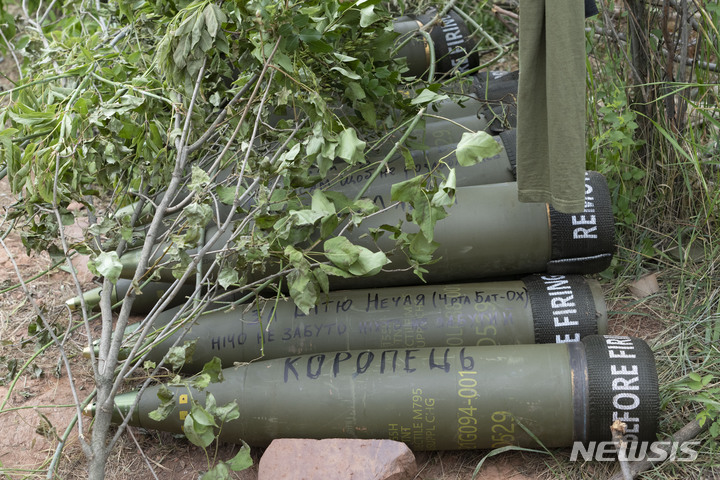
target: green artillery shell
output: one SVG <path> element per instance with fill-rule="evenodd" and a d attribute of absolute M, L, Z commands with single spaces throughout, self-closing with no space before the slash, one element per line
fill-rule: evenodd
<path fill-rule="evenodd" d="M 148 414 L 158 407 L 157 386 L 144 391 L 129 424 L 176 433 L 197 421 L 189 414 L 193 400 L 204 406 L 207 393 L 213 394 L 217 406 L 238 402 L 240 418 L 224 423 L 219 436 L 222 441 L 263 446 L 278 438 L 387 438 L 405 442 L 414 450 L 482 449 L 513 445 L 538 447 L 528 430 L 546 447 L 564 447 L 580 442 L 611 440 L 610 426 L 617 418 L 627 424 L 628 440 L 655 440 L 658 411 L 658 381 L 652 350 L 640 339 L 614 336 L 588 336 L 580 342 L 562 344 L 357 350 L 292 356 L 223 369 L 223 381 L 209 385 L 202 393 L 184 386 L 170 386 L 174 404 L 167 418 L 156 422 Z M 127 413 L 137 396 L 136 392 L 117 396 L 114 422 L 121 422 L 119 412 Z"/>
<path fill-rule="evenodd" d="M 468 167 L 460 167 L 455 156 L 457 145 L 465 132 L 483 130 L 488 124 L 485 118 L 486 111 L 467 105 L 468 111 L 463 113 L 464 117 L 443 119 L 437 118 L 426 124 L 426 128 L 417 130 L 416 140 L 429 147 L 425 150 L 410 150 L 415 167 L 407 168 L 404 157 L 399 153 L 389 160 L 387 166 L 370 187 L 367 196 L 381 194 L 387 196 L 393 184 L 410 178 L 415 175 L 427 173 L 442 161 L 450 168 L 458 167 L 457 186 L 465 186 L 516 181 L 516 129 L 501 130 L 494 138 L 502 148 L 501 153 Z M 358 192 L 388 152 L 381 150 L 373 152 L 369 152 L 367 166 L 362 168 L 350 167 L 344 162 L 335 162 L 328 171 L 326 178 L 306 191 L 310 192 L 320 187 L 342 192 L 351 199 Z M 152 205 L 147 204 L 144 214 L 140 217 L 139 224 L 144 225 L 151 220 Z M 118 210 L 116 217 L 132 215 L 134 206 L 130 205 Z M 227 216 L 231 211 L 229 205 L 218 203 L 218 212 L 221 217 Z M 231 170 L 224 170 L 217 178 L 226 178 Z M 319 175 L 317 168 L 312 167 L 309 175 Z M 178 197 L 186 196 L 188 191 L 182 191 Z M 158 202 L 164 194 L 160 194 L 154 201 Z"/>
<path fill-rule="evenodd" d="M 477 185 L 515 180 L 514 172 L 515 166 L 515 107 L 517 92 L 517 72 L 506 74 L 479 74 L 472 77 L 470 82 L 456 82 L 451 84 L 444 93 L 452 94 L 456 97 L 437 102 L 423 124 L 412 133 L 411 140 L 429 149 L 425 150 L 412 149 L 411 154 L 418 170 L 429 164 L 436 164 L 442 158 L 452 165 L 455 159 L 453 153 L 463 133 L 485 130 L 501 137 L 497 139 L 505 149 L 498 156 L 485 160 L 476 166 L 463 168 L 463 172 L 473 172 L 473 183 L 467 182 L 458 185 Z M 367 153 L 367 162 L 370 166 L 382 160 L 390 147 L 386 147 Z M 405 170 L 403 156 L 397 155 L 388 168 L 400 173 Z M 147 204 L 138 224 L 150 223 L 152 207 Z M 115 217 L 129 216 L 133 214 L 134 204 L 117 210 Z M 346 166 L 346 162 L 336 162 L 332 168 L 339 173 Z M 218 180 L 226 179 L 232 170 L 228 169 L 218 174 Z M 227 215 L 230 209 L 219 203 L 220 215 Z M 179 199 L 189 194 L 186 189 L 177 194 Z M 342 176 L 336 179 L 329 177 L 326 183 L 336 183 Z M 155 197 L 155 203 L 160 202 L 164 192 Z M 512 176 L 506 174 L 509 164 Z M 400 136 L 391 138 L 396 141 Z"/>
<path fill-rule="evenodd" d="M 387 165 L 365 193 L 366 198 L 387 198 L 393 184 L 407 180 L 416 176 L 426 174 L 438 167 L 441 161 L 451 168 L 457 168 L 456 187 L 512 182 L 516 180 L 516 159 L 515 154 L 516 130 L 506 130 L 493 137 L 502 148 L 501 153 L 469 167 L 460 166 L 455 155 L 457 144 L 444 144 L 431 147 L 425 151 L 416 150 L 411 152 L 415 168 L 408 168 L 402 155 L 398 154 L 389 161 Z M 329 170 L 326 179 L 306 190 L 310 192 L 320 189 L 340 192 L 352 199 L 373 173 L 382 157 L 380 156 L 366 167 L 360 169 L 353 167 L 347 173 L 347 165 L 336 163 Z M 449 135 L 453 135 L 448 128 L 442 131 Z M 456 142 L 460 140 L 461 132 L 457 136 Z M 311 170 L 311 174 L 316 172 L 315 168 Z"/>
<path fill-rule="evenodd" d="M 440 245 L 433 255 L 441 260 L 425 268 L 429 271 L 423 276 L 428 283 L 471 281 L 475 279 L 543 272 L 558 274 L 586 274 L 597 273 L 609 267 L 615 248 L 614 241 L 615 233 L 610 194 L 604 177 L 596 172 L 586 172 L 585 211 L 577 215 L 559 213 L 547 204 L 518 202 L 516 183 L 495 184 L 472 187 L 461 187 L 456 190 L 456 204 L 449 208 L 447 217 L 437 222 L 433 240 Z M 368 286 L 392 286 L 419 283 L 405 255 L 401 253 L 388 255 L 393 270 L 407 269 L 403 271 L 382 272 L 374 277 L 331 280 L 332 288 L 362 288 Z M 345 235 L 352 242 L 377 251 L 392 252 L 396 242 L 386 236 L 381 237 L 375 242 L 365 234 L 370 229 L 388 225 L 393 226 L 405 219 L 406 213 L 402 208 L 395 208 L 369 218 L 362 223 L 362 228 Z M 376 197 L 375 201 L 382 207 L 390 205 L 390 200 Z M 405 223 L 402 231 L 413 232 L 419 230 Z"/>
<path fill-rule="evenodd" d="M 137 295 L 133 303 L 131 313 L 135 314 L 142 313 L 148 313 L 160 299 L 170 288 L 171 284 L 163 282 L 149 282 L 138 289 L 141 293 Z M 115 285 L 111 293 L 111 303 L 116 304 L 124 299 L 132 284 L 131 280 L 120 278 Z M 195 285 L 191 283 L 183 285 L 168 306 L 172 307 L 183 304 L 195 289 Z M 82 293 L 88 309 L 94 309 L 100 304 L 100 294 L 102 286 Z M 71 310 L 80 309 L 81 302 L 79 297 L 74 297 L 65 302 Z"/>
<path fill-rule="evenodd" d="M 435 52 L 435 71 L 440 74 L 452 72 L 462 73 L 479 66 L 479 56 L 475 48 L 475 44 L 465 23 L 460 16 L 454 12 L 450 12 L 442 18 L 440 22 L 432 27 L 429 32 Z M 430 49 L 426 41 L 425 37 L 415 32 L 433 19 L 437 12 L 433 11 L 423 15 L 413 16 L 404 16 L 395 20 L 394 30 L 401 34 L 396 43 L 403 44 L 396 56 L 406 58 L 409 71 L 404 74 L 408 76 L 423 77 L 427 72 L 431 62 Z M 412 36 L 411 41 L 404 43 L 408 35 Z"/>
<path fill-rule="evenodd" d="M 492 282 L 342 291 L 332 292 L 305 316 L 291 301 L 264 300 L 259 303 L 211 312 L 200 316 L 191 323 L 191 328 L 183 337 L 184 327 L 170 330 L 163 342 L 153 348 L 146 359 L 159 362 L 178 338 L 196 343 L 192 359 L 183 366 L 184 372 L 195 372 L 214 357 L 219 357 L 225 367 L 241 362 L 282 357 L 291 354 L 308 354 L 348 349 L 405 348 L 573 342 L 589 335 L 607 333 L 607 312 L 601 288 L 596 281 L 579 276 L 547 275 L 532 275 L 520 281 Z M 159 331 L 173 319 L 179 309 L 172 309 L 161 314 L 153 325 Z"/>
<path fill-rule="evenodd" d="M 426 267 L 429 273 L 423 274 L 427 283 L 474 281 L 478 279 L 546 272 L 553 274 L 587 274 L 600 272 L 609 266 L 614 252 L 614 220 L 609 191 L 604 177 L 596 172 L 586 172 L 585 211 L 577 215 L 559 213 L 547 204 L 533 203 L 520 203 L 517 198 L 517 186 L 515 182 L 478 186 L 459 187 L 456 191 L 456 204 L 448 208 L 448 216 L 436 223 L 434 241 L 440 245 L 434 255 L 442 260 Z M 374 276 L 347 279 L 332 277 L 330 283 L 332 290 L 420 284 L 421 280 L 413 273 L 403 254 L 390 254 L 392 272 L 381 272 Z M 392 251 L 395 246 L 392 240 L 383 236 L 374 244 L 367 234 L 369 228 L 378 228 L 384 225 L 396 225 L 407 216 L 402 205 L 365 219 L 360 227 L 346 233 L 346 237 L 353 243 L 366 246 L 372 250 Z M 131 250 L 122 256 L 123 270 L 120 277 L 131 278 L 134 271 L 139 250 Z M 172 281 L 173 277 L 169 268 L 158 268 L 162 281 Z M 381 208 L 390 205 L 390 198 L 378 194 L 374 199 Z M 405 223 L 402 230 L 412 233 L 418 230 L 413 225 Z M 215 232 L 214 227 L 208 227 L 207 239 Z M 208 256 L 203 260 L 209 263 L 212 257 Z M 160 261 L 159 255 L 151 263 Z"/>
<path fill-rule="evenodd" d="M 516 102 L 518 87 L 518 71 L 494 75 L 489 72 L 473 76 L 468 79 L 451 83 L 440 92 L 449 96 L 446 100 L 436 101 L 426 113 L 424 124 L 413 131 L 411 138 L 423 145 L 433 146 L 459 143 L 463 133 L 470 132 L 485 131 L 494 135 L 516 127 Z M 394 138 L 400 138 L 397 134 Z"/>
<path fill-rule="evenodd" d="M 457 124 L 466 127 L 461 132 L 469 129 L 473 131 L 483 130 L 494 135 L 516 126 L 516 103 L 518 87 L 518 71 L 495 76 L 490 73 L 474 75 L 471 82 L 459 81 L 451 84 L 441 92 L 448 94 L 451 98 L 435 103 L 428 114 L 432 114 L 426 122 L 425 127 L 425 140 L 437 145 L 437 138 L 440 134 L 435 132 L 458 131 Z M 459 141 L 459 136 L 452 137 L 445 133 L 444 141 L 451 143 Z"/>

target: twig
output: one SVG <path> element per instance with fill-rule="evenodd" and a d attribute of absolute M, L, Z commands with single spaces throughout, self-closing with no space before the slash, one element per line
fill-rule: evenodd
<path fill-rule="evenodd" d="M 20 80 L 23 80 L 23 75 L 19 60 L 16 55 L 14 50 L 6 37 L 0 28 L 0 35 L 5 43 L 8 50 L 12 56 L 15 62 L 18 73 Z"/>
<path fill-rule="evenodd" d="M 624 33 L 613 31 L 596 26 L 595 28 L 589 27 L 585 28 L 586 32 L 594 31 L 594 34 L 598 36 L 613 37 L 619 43 L 626 43 L 627 39 Z M 702 68 L 713 72 L 720 73 L 720 67 L 717 63 L 698 60 L 692 56 L 685 59 L 685 64 L 689 66 L 698 66 Z M 673 58 L 678 62 L 682 62 L 683 60 L 680 55 L 675 54 Z M 663 54 L 667 54 L 667 49 L 662 47 Z"/>
<path fill-rule="evenodd" d="M 258 79 L 256 80 L 254 89 L 248 100 L 246 105 L 235 129 L 231 135 L 222 151 L 218 155 L 210 171 L 214 171 L 222 162 L 223 157 L 231 147 L 252 106 L 252 104 L 259 91 L 262 80 L 270 67 L 270 63 L 269 63 L 274 56 L 281 42 L 282 38 L 279 38 L 263 67 Z"/>
<path fill-rule="evenodd" d="M 155 480 L 159 480 L 147 456 L 144 452 L 133 432 L 132 429 L 128 428 L 127 431 L 130 435 L 138 450 L 141 456 L 149 470 Z"/>
<path fill-rule="evenodd" d="M 494 5 L 491 10 L 495 16 L 505 27 L 510 32 L 517 37 L 517 31 L 518 27 L 517 23 L 508 20 L 504 17 L 509 17 L 518 20 L 519 16 L 512 12 L 508 11 Z"/>
<path fill-rule="evenodd" d="M 365 193 L 373 182 L 387 165 L 389 161 L 403 144 L 414 130 L 416 125 L 423 116 L 426 110 L 426 107 L 422 107 L 417 113 L 410 123 L 402 137 L 396 142 L 386 156 L 381 161 L 363 186 L 355 196 L 354 201 L 358 201 Z"/>
<path fill-rule="evenodd" d="M 462 74 L 465 75 L 469 75 L 485 69 L 496 63 L 500 58 L 506 54 L 506 50 L 504 46 L 500 44 L 490 35 L 469 15 L 460 9 L 458 8 L 454 8 L 454 12 L 460 16 L 470 25 L 493 45 L 498 51 L 497 55 L 483 64 L 473 69 L 468 70 Z"/>
<path fill-rule="evenodd" d="M 81 413 L 79 396 L 78 395 L 70 366 L 69 360 L 64 347 L 56 335 L 52 327 L 46 317 L 33 298 L 24 281 L 21 273 L 13 256 L 7 247 L 4 241 L 0 240 L 0 244 L 6 252 L 26 296 L 33 308 L 52 340 L 54 345 L 58 348 L 68 376 L 68 381 L 71 392 L 76 405 L 78 414 Z M 84 449 L 87 445 L 83 441 L 82 443 Z"/>
<path fill-rule="evenodd" d="M 16 384 L 25 370 L 27 370 L 31 363 L 37 358 L 48 348 L 52 345 L 52 342 L 49 342 L 38 349 L 33 355 L 29 357 L 23 365 L 18 370 L 9 386 L 8 387 L 7 392 L 0 407 L 0 414 L 10 410 L 5 410 L 5 406 L 10 398 L 11 395 L 14 390 Z M 0 242 L 2 242 L 1 238 Z"/>
<path fill-rule="evenodd" d="M 249 158 L 252 152 L 255 141 L 257 139 L 259 126 L 260 125 L 261 115 L 257 115 L 253 124 L 253 129 L 250 137 L 248 141 L 248 148 L 246 149 L 239 174 L 238 187 L 239 188 L 240 183 L 244 177 L 247 164 L 248 164 Z M 269 93 L 271 89 L 270 88 L 274 78 L 275 70 L 270 70 L 267 87 L 260 100 L 259 111 L 263 110 Z M 277 48 L 278 44 L 277 42 L 275 46 Z M 269 64 L 269 59 L 267 63 Z"/>
<path fill-rule="evenodd" d="M 392 203 L 386 207 L 370 214 L 365 215 L 362 219 L 362 221 L 366 220 L 376 215 L 381 214 L 394 208 L 398 206 L 401 202 L 397 201 Z M 339 237 L 343 236 L 345 232 L 352 224 L 352 219 L 348 219 L 348 221 L 342 229 L 336 236 Z"/>
<path fill-rule="evenodd" d="M 176 140 L 177 158 L 171 181 L 166 194 L 159 205 L 147 234 L 146 241 L 137 265 L 133 281 L 138 282 L 145 274 L 160 224 L 171 198 L 179 185 L 182 171 L 187 159 L 187 147 L 186 143 L 191 124 L 190 120 L 205 70 L 206 60 L 204 60 L 199 70 L 193 94 L 190 101 L 183 129 L 180 138 Z M 124 330 L 127 325 L 130 310 L 136 294 L 132 289 L 123 303 L 115 329 L 116 335 L 109 344 L 105 344 L 105 352 L 101 352 L 100 359 L 111 359 L 113 370 L 117 362 L 117 358 L 122 340 Z M 110 313 L 110 289 L 106 278 L 103 286 L 102 301 L 106 301 L 107 312 Z M 120 386 L 121 381 L 116 380 L 106 401 L 111 402 Z M 108 331 L 106 341 L 109 340 L 110 335 Z M 107 326 L 111 328 L 111 320 Z M 177 290 L 182 285 L 176 285 Z M 102 324 L 105 325 L 105 317 Z"/>
<path fill-rule="evenodd" d="M 188 152 L 192 153 L 201 147 L 213 133 L 226 116 L 229 111 L 234 105 L 258 79 L 258 74 L 254 74 L 242 88 L 237 93 L 230 101 L 220 113 L 215 120 L 200 138 L 188 147 Z"/>
<path fill-rule="evenodd" d="M 218 240 L 224 236 L 232 221 L 233 216 L 229 215 L 225 222 L 219 227 L 217 231 L 205 244 L 197 253 L 195 257 L 191 262 L 178 282 L 176 288 L 183 284 L 189 276 L 194 268 L 201 262 L 205 254 Z M 120 370 L 120 371 L 110 393 L 109 398 L 113 398 L 117 390 L 122 383 L 124 376 L 128 374 L 139 366 L 137 364 L 131 368 L 128 361 Z M 149 333 L 154 315 L 152 315 L 148 318 L 146 318 L 147 324 L 144 328 L 141 337 L 134 345 L 129 357 L 131 358 L 136 354 L 138 350 L 143 338 Z M 256 178 L 244 193 L 235 199 L 234 205 L 239 205 L 257 186 L 260 178 Z M 161 218 L 164 212 L 168 197 L 167 193 L 161 203 L 162 209 L 158 209 L 153 220 L 154 223 Z M 115 435 L 109 443 L 110 446 L 114 445 L 127 424 L 127 419 L 119 426 Z M 114 350 L 116 356 L 119 349 L 120 343 L 122 340 L 122 332 L 123 328 L 117 327 L 118 336 L 113 342 L 117 341 L 118 350 Z M 186 137 L 183 136 L 182 140 L 176 148 L 186 154 L 188 147 L 183 144 Z M 251 98 L 255 96 L 261 83 L 257 81 Z M 239 127 L 242 123 L 248 111 L 249 107 L 245 110 L 238 126 Z M 212 267 L 217 264 L 217 258 L 206 273 L 206 278 L 210 273 Z M 265 67 L 259 77 L 262 78 L 267 70 Z M 143 255 L 141 262 L 144 260 L 147 265 L 147 256 Z M 169 300 L 168 300 L 156 311 L 160 311 Z M 121 316 L 126 307 L 125 303 L 121 312 Z M 232 140 L 227 143 L 225 151 L 229 146 Z M 233 136 L 238 132 L 237 127 Z M 201 77 L 200 75 L 197 80 L 200 81 Z M 239 182 L 242 178 L 242 172 L 240 177 Z M 146 240 L 146 246 L 149 241 L 150 240 Z M 274 45 L 277 49 L 278 44 Z M 222 157 L 223 153 L 218 156 Z M 136 275 L 140 272 L 137 270 Z"/>
<path fill-rule="evenodd" d="M 626 430 L 627 425 L 619 420 L 615 420 L 610 428 L 612 436 L 612 439 L 618 453 L 618 460 L 624 480 L 632 480 L 632 475 L 626 457 L 620 452 L 624 452 L 627 448 L 627 442 L 624 435 Z"/>
<path fill-rule="evenodd" d="M 40 25 L 42 25 L 50 12 L 51 12 L 56 2 L 56 0 L 52 0 L 52 1 L 48 6 L 45 11 L 45 12 L 42 16 L 37 22 Z"/>
<path fill-rule="evenodd" d="M 667 439 L 669 441 L 682 443 L 691 440 L 707 429 L 710 422 L 705 422 L 703 426 L 700 426 L 697 420 L 694 420 L 684 426 L 674 434 Z M 639 474 L 654 467 L 664 460 L 648 460 L 646 455 L 645 460 L 634 462 L 630 465 L 631 478 L 635 478 Z M 655 447 L 663 450 L 668 454 L 672 448 L 672 445 L 668 445 L 660 444 Z M 624 480 L 625 478 L 622 473 L 617 473 L 607 480 Z"/>
<path fill-rule="evenodd" d="M 493 5 L 490 12 L 500 14 L 514 19 L 517 20 L 519 19 L 519 15 L 513 12 L 504 9 L 497 6 L 498 5 Z"/>
<path fill-rule="evenodd" d="M 95 71 L 91 71 L 91 76 L 97 80 L 107 84 L 115 86 L 119 88 L 123 88 L 130 89 L 148 97 L 153 98 L 157 100 L 165 103 L 172 106 L 174 104 L 171 100 L 152 93 L 137 87 L 128 82 L 124 83 L 116 82 L 105 78 L 99 75 Z"/>
<path fill-rule="evenodd" d="M 190 274 L 202 260 L 214 244 L 221 239 L 226 242 L 225 246 L 235 235 L 226 238 L 225 233 L 235 217 L 231 212 L 223 223 L 219 225 L 218 229 L 212 237 L 201 246 L 188 266 L 180 279 L 173 283 L 173 285 L 154 306 L 141 323 L 141 329 L 140 338 L 136 341 L 135 346 L 141 345 L 149 332 L 150 328 L 158 313 L 164 310 L 178 289 L 186 280 Z M 256 178 L 243 194 L 239 194 L 239 182 L 236 188 L 234 206 L 233 210 L 238 206 L 242 205 L 246 198 L 252 193 L 259 183 L 259 178 Z M 285 150 L 290 141 L 305 122 L 303 120 L 276 153 L 276 157 Z M 215 258 L 202 279 L 196 282 L 198 287 L 208 280 L 210 273 L 219 263 Z M 125 372 L 125 376 L 131 374 L 140 364 L 140 360 L 136 365 Z M 242 229 L 252 216 L 247 216 L 237 229 Z M 186 306 L 177 313 L 176 317 L 183 314 L 188 305 L 186 302 Z M 167 331 L 167 326 L 161 335 Z M 131 357 L 136 356 L 131 351 Z"/>
<path fill-rule="evenodd" d="M 70 434 L 74 428 L 80 416 L 76 413 L 75 415 L 67 427 L 55 450 L 54 454 L 49 465 L 46 478 L 49 480 L 53 478 L 61 454 L 66 444 Z M 97 390 L 93 390 L 81 405 L 81 409 L 85 408 L 95 396 Z M 84 435 L 82 431 L 78 432 L 81 439 Z"/>
<path fill-rule="evenodd" d="M 37 11 L 36 13 L 36 17 L 34 20 L 31 16 L 28 9 L 28 0 L 22 0 L 21 5 L 22 10 L 26 20 L 32 29 L 34 29 L 38 34 L 45 48 L 49 50 L 49 44 L 46 36 L 43 31 L 42 26 L 39 22 L 38 24 Z M 56 74 L 60 74 L 60 67 L 57 60 L 53 59 L 52 63 L 55 70 Z M 45 18 L 43 15 L 43 19 Z"/>

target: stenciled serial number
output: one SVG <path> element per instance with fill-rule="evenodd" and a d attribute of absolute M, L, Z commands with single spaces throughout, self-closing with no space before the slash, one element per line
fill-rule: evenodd
<path fill-rule="evenodd" d="M 493 423 L 491 429 L 491 438 L 492 442 L 491 447 L 494 448 L 515 444 L 515 425 L 512 414 L 506 411 L 496 411 L 490 416 Z"/>
<path fill-rule="evenodd" d="M 458 446 L 462 449 L 470 449 L 477 448 L 478 432 L 476 413 L 479 409 L 474 406 L 474 402 L 477 397 L 477 380 L 473 377 L 478 373 L 475 371 L 459 371 L 458 386 L 457 392 L 459 399 L 459 405 L 457 415 L 457 436 Z"/>

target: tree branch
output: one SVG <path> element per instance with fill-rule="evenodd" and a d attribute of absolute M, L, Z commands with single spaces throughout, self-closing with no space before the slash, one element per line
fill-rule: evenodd
<path fill-rule="evenodd" d="M 674 434 L 667 438 L 666 441 L 677 442 L 681 443 L 691 440 L 708 428 L 709 422 L 706 421 L 704 425 L 700 426 L 697 420 L 693 420 L 684 426 Z M 662 462 L 662 460 L 648 460 L 646 455 L 644 460 L 637 462 L 633 462 L 629 465 L 630 469 L 631 478 L 637 477 L 640 473 L 653 468 Z M 609 478 L 609 480 L 624 480 L 623 473 L 618 473 Z M 657 448 L 662 448 L 665 452 L 669 453 L 672 447 L 671 445 L 658 445 Z"/>

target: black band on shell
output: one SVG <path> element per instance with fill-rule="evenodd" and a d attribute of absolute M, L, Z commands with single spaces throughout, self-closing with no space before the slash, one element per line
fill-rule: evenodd
<path fill-rule="evenodd" d="M 631 441 L 656 441 L 659 404 L 658 380 L 654 356 L 649 346 L 642 339 L 620 336 L 586 336 L 582 341 L 585 346 L 587 364 L 588 386 L 588 433 L 586 439 L 576 438 L 581 441 L 611 441 L 611 426 L 618 419 L 626 424 L 626 440 Z"/>
<path fill-rule="evenodd" d="M 598 314 L 593 293 L 585 278 L 578 275 L 558 275 L 538 274 L 527 276 L 521 280 L 526 286 L 531 306 L 535 335 L 535 343 L 561 343 L 576 342 L 589 335 L 594 335 L 598 333 L 597 322 Z"/>
<path fill-rule="evenodd" d="M 577 214 L 560 213 L 550 206 L 551 252 L 551 260 L 546 268 L 549 272 L 561 274 L 582 273 L 597 273 L 609 267 L 615 248 L 615 230 L 610 193 L 605 179 L 599 172 L 587 171 L 585 178 L 585 211 Z"/>

